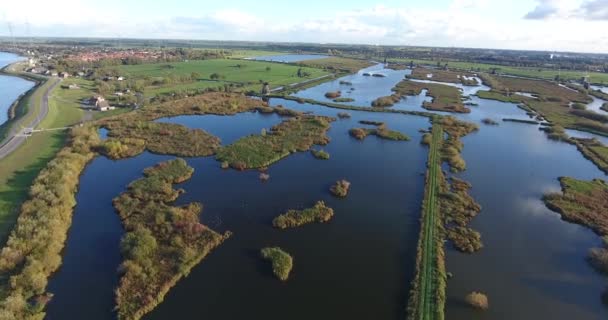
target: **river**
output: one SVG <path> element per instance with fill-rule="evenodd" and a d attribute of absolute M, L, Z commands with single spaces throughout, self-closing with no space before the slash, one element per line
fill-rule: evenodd
<path fill-rule="evenodd" d="M 421 130 L 430 126 L 427 118 L 397 114 L 347 111 L 352 118 L 335 120 L 329 132 L 331 143 L 323 148 L 332 155 L 329 161 L 316 160 L 308 153 L 297 153 L 269 167 L 270 180 L 264 184 L 259 180 L 257 171 L 222 170 L 214 158 L 188 158 L 188 164 L 196 169 L 194 177 L 179 186 L 187 191 L 177 201 L 177 205 L 197 201 L 204 203 L 202 222 L 219 231 L 231 230 L 235 235 L 218 248 L 172 289 L 161 304 L 144 319 L 244 319 L 404 319 L 410 284 L 413 276 L 428 149 L 420 144 Z M 454 276 L 448 283 L 447 319 L 607 319 L 608 309 L 601 305 L 599 297 L 607 280 L 592 270 L 585 260 L 587 249 L 600 244 L 600 239 L 588 229 L 563 221 L 540 202 L 544 192 L 560 190 L 557 177 L 567 175 L 582 179 L 607 178 L 570 144 L 548 140 L 538 125 L 504 122 L 495 127 L 481 124 L 483 118 L 527 118 L 524 111 L 511 104 L 471 97 L 471 113 L 456 116 L 480 124 L 480 131 L 464 138 L 463 156 L 467 163 L 467 171 L 457 175 L 473 183 L 472 195 L 484 208 L 471 225 L 481 232 L 485 247 L 480 252 L 470 255 L 457 252 L 448 245 L 447 268 Z M 99 156 L 83 172 L 62 266 L 50 281 L 49 288 L 55 295 L 48 307 L 48 319 L 113 319 L 113 292 L 118 280 L 116 270 L 120 263 L 119 242 L 123 232 L 119 219 L 112 207 L 112 199 L 124 191 L 128 183 L 142 176 L 142 169 L 172 157 L 145 153 L 132 159 L 113 161 Z M 374 99 L 387 93 L 408 71 L 385 70 L 380 64 L 354 75 L 299 92 L 298 96 L 324 100 L 325 91 L 341 89 L 356 101 L 352 104 L 367 106 Z M 244 113 L 233 116 L 185 116 L 159 120 L 205 129 L 229 144 L 240 136 L 256 133 L 281 121 L 280 116 Z M 299 209 L 313 205 L 316 200 L 323 200 L 336 211 L 333 221 L 285 231 L 272 229 L 271 219 L 291 208 Z M 260 247 L 279 245 L 294 256 L 294 270 L 288 282 L 282 283 L 273 277 L 267 265 L 259 257 Z M 359 120 L 385 121 L 389 128 L 403 132 L 413 139 L 408 142 L 385 141 L 372 136 L 361 142 L 348 136 L 348 129 L 361 126 Z M 475 289 L 489 294 L 490 308 L 486 313 L 475 312 L 464 305 L 464 296 Z M 340 110 L 272 98 L 271 104 L 335 117 Z M 347 199 L 334 199 L 327 191 L 332 182 L 345 178 L 353 184 Z M 420 110 L 426 96 L 406 98 L 397 105 L 401 109 Z M 386 74 L 384 78 L 362 76 L 369 70 Z M 479 88 L 465 88 L 469 94 Z"/>
<path fill-rule="evenodd" d="M 0 75 L 0 126 L 8 120 L 8 112 L 10 107 L 19 97 L 33 87 L 36 83 L 17 77 Z M 0 52 L 0 69 L 10 64 L 24 59 L 23 57 L 10 53 Z"/>

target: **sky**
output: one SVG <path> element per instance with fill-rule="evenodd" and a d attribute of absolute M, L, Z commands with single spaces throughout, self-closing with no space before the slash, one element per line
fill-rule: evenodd
<path fill-rule="evenodd" d="M 391 45 L 436 46 L 608 53 L 608 0 L 388 0 L 384 1 L 362 0 L 310 0 L 302 1 L 280 0 L 232 0 L 228 1 L 186 0 L 32 0 L 26 1 L 0 0 L 0 36 L 14 36 L 55 37 L 86 37 L 233 40 Z"/>

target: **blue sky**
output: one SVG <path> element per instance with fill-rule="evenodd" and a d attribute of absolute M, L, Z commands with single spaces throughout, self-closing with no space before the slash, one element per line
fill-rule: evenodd
<path fill-rule="evenodd" d="M 608 30 L 608 0 L 427 0 L 423 1 L 401 0 L 372 1 L 354 0 L 310 0 L 297 2 L 282 0 L 233 1 L 162 0 L 29 0 L 25 11 L 22 2 L 9 1 L 0 5 L 0 35 L 9 35 L 9 23 L 17 36 L 120 37 L 304 42 L 476 47 L 567 51 L 608 52 L 608 33 L 599 30 Z"/>

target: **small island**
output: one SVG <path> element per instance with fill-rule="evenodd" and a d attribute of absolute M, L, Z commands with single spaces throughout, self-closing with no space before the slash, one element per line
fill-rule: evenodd
<path fill-rule="evenodd" d="M 322 149 L 318 150 L 313 149 L 311 152 L 314 157 L 321 160 L 327 160 L 330 158 L 330 154 Z"/>
<path fill-rule="evenodd" d="M 289 277 L 289 275 L 293 267 L 293 259 L 291 255 L 278 247 L 266 247 L 261 250 L 261 254 L 262 258 L 271 262 L 272 264 L 272 269 L 275 276 L 282 281 L 286 281 Z"/>
<path fill-rule="evenodd" d="M 333 217 L 334 213 L 333 208 L 327 207 L 323 201 L 318 201 L 313 207 L 301 210 L 296 210 L 292 209 L 281 215 L 274 218 L 272 223 L 275 228 L 283 229 L 296 227 L 315 222 L 323 223 L 329 221 Z"/>
<path fill-rule="evenodd" d="M 335 120 L 332 118 L 320 116 L 304 115 L 290 118 L 277 125 L 273 126 L 266 134 L 252 135 L 241 138 L 232 144 L 222 148 L 217 152 L 216 159 L 221 162 L 227 162 L 229 166 L 235 169 L 240 170 L 252 169 L 266 167 L 286 157 L 292 153 L 306 151 L 310 149 L 314 144 L 321 145 L 325 145 L 330 142 L 326 134 L 330 127 L 330 122 Z"/>
<path fill-rule="evenodd" d="M 374 135 L 381 139 L 397 141 L 409 141 L 410 139 L 408 136 L 400 132 L 388 129 L 386 125 L 382 124 L 376 128 L 354 128 L 349 130 L 349 134 L 353 137 L 359 140 L 363 140 L 369 135 Z"/>
<path fill-rule="evenodd" d="M 330 187 L 330 190 L 333 195 L 339 197 L 343 198 L 346 197 L 349 191 L 351 185 L 349 181 L 345 180 L 337 180 L 335 184 Z"/>

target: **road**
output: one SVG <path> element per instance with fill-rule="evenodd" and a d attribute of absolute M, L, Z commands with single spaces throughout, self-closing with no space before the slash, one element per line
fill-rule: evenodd
<path fill-rule="evenodd" d="M 28 114 L 23 117 L 25 117 L 33 112 L 37 112 L 35 118 L 25 125 L 19 121 L 14 124 L 8 137 L 0 146 L 0 159 L 4 158 L 10 154 L 25 142 L 27 138 L 27 134 L 25 134 L 25 129 L 22 127 L 29 128 L 35 128 L 44 120 L 48 113 L 49 108 L 48 101 L 50 92 L 62 81 L 59 79 L 48 79 L 52 82 L 43 93 L 40 99 L 40 108 L 37 110 L 30 105 L 28 109 Z"/>

